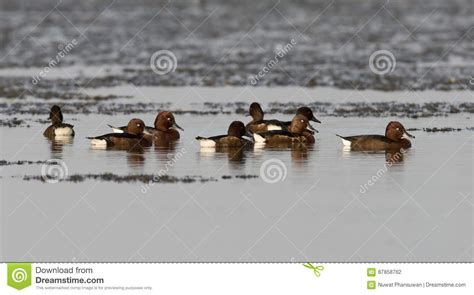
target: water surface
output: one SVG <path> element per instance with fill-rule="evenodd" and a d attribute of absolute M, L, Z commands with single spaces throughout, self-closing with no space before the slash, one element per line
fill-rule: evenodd
<path fill-rule="evenodd" d="M 23 180 L 24 175 L 41 175 L 42 164 L 1 166 L 2 260 L 43 261 L 472 261 L 472 188 L 473 146 L 470 114 L 454 114 L 446 117 L 412 118 L 384 117 L 351 117 L 317 116 L 324 124 L 314 126 L 319 129 L 315 145 L 304 148 L 252 149 L 241 152 L 230 151 L 212 152 L 200 149 L 193 137 L 222 134 L 232 120 L 248 121 L 247 117 L 235 114 L 201 115 L 183 114 L 175 118 L 185 130 L 178 144 L 172 148 L 163 149 L 152 147 L 139 152 L 93 150 L 85 137 L 110 132 L 106 124 L 121 125 L 135 115 L 151 125 L 156 113 L 151 111 L 139 114 L 66 114 L 67 121 L 75 125 L 76 136 L 71 142 L 53 143 L 41 135 L 46 125 L 34 120 L 47 117 L 43 115 L 34 116 L 29 127 L 1 128 L 1 159 L 9 161 L 60 159 L 67 165 L 68 175 L 112 173 L 119 175 L 164 173 L 175 177 L 198 176 L 216 179 L 208 182 L 172 183 L 110 182 L 91 179 L 77 183 L 64 181 L 54 184 L 33 180 Z M 387 165 L 387 155 L 383 152 L 346 152 L 335 134 L 350 135 L 369 133 L 382 134 L 389 120 L 400 120 L 408 128 L 415 128 L 413 146 L 392 165 Z M 429 133 L 423 131 L 423 127 L 455 127 L 462 131 Z M 264 171 L 265 163 L 275 163 L 276 182 Z M 179 96 L 156 101 L 170 102 L 172 110 Z M 289 114 L 273 114 L 274 118 L 291 119 Z M 203 95 L 204 102 L 217 99 Z M 257 176 L 247 179 L 235 178 L 244 175 Z M 340 94 L 327 98 L 338 101 Z M 386 99 L 383 93 L 377 93 L 380 100 Z"/>

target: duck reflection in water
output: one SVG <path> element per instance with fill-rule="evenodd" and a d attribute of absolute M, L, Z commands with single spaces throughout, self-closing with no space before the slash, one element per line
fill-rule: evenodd
<path fill-rule="evenodd" d="M 68 136 L 56 136 L 54 137 L 45 137 L 45 139 L 49 142 L 50 146 L 51 156 L 53 158 L 61 158 L 61 157 L 63 153 L 63 146 L 68 145 L 72 145 L 73 141 L 74 141 L 74 137 Z"/>
<path fill-rule="evenodd" d="M 402 163 L 404 160 L 404 156 L 407 151 L 406 149 L 402 148 L 400 149 L 396 149 L 386 150 L 385 153 L 385 158 L 387 163 L 389 164 Z"/>
<path fill-rule="evenodd" d="M 135 149 L 137 150 L 133 150 L 127 151 L 127 163 L 130 168 L 139 167 L 143 167 L 145 162 L 144 150 L 142 148 L 141 150 Z"/>
<path fill-rule="evenodd" d="M 227 156 L 228 162 L 237 168 L 241 168 L 241 165 L 245 164 L 246 156 L 246 152 L 249 152 L 252 148 L 248 146 L 237 147 L 223 146 L 218 146 L 216 147 L 210 147 L 208 148 L 204 147 L 200 148 L 200 153 L 201 157 L 218 157 Z"/>
<path fill-rule="evenodd" d="M 314 149 L 314 145 L 310 145 L 303 143 L 279 142 L 272 142 L 274 143 L 256 144 L 255 143 L 254 150 L 256 153 L 264 150 L 271 151 L 286 151 L 291 150 L 291 158 L 294 163 L 299 164 L 303 164 L 307 162 L 312 150 Z"/>
<path fill-rule="evenodd" d="M 156 138 L 156 136 L 153 141 L 155 150 L 156 151 L 158 155 L 163 154 L 167 154 L 170 152 L 174 152 L 178 143 L 179 142 L 174 141 L 162 140 L 160 138 Z"/>

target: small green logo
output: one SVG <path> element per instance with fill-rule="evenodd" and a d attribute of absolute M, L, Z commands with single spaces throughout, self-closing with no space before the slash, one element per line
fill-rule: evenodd
<path fill-rule="evenodd" d="M 8 285 L 18 290 L 21 290 L 31 285 L 31 263 L 8 263 L 7 268 L 7 276 L 8 274 L 7 283 Z"/>
<path fill-rule="evenodd" d="M 324 270 L 324 266 L 320 265 L 315 266 L 312 264 L 308 262 L 306 263 L 304 263 L 303 266 L 312 270 L 313 270 L 315 276 L 318 277 L 322 274 L 319 272 Z"/>
<path fill-rule="evenodd" d="M 367 281 L 367 289 L 372 290 L 376 289 L 376 281 Z"/>
<path fill-rule="evenodd" d="M 374 268 L 368 268 L 367 271 L 367 276 L 371 277 L 375 277 L 376 275 L 376 269 Z"/>

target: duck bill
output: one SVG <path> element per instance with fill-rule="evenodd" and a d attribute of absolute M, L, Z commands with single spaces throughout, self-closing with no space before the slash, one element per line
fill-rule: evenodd
<path fill-rule="evenodd" d="M 402 138 L 407 139 L 413 138 L 414 140 L 415 136 L 412 135 L 405 131 L 403 134 Z"/>
<path fill-rule="evenodd" d="M 323 123 L 315 117 L 313 116 L 311 119 L 311 121 L 318 123 L 322 124 L 320 123 Z"/>
<path fill-rule="evenodd" d="M 173 123 L 173 127 L 182 131 L 183 131 L 185 130 L 176 123 Z"/>

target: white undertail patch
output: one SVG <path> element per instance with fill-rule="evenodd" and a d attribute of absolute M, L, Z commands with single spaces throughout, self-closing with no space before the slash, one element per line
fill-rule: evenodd
<path fill-rule="evenodd" d="M 254 133 L 253 136 L 255 143 L 265 143 L 267 140 L 262 136 L 257 133 Z"/>
<path fill-rule="evenodd" d="M 212 140 L 208 139 L 198 139 L 201 148 L 212 148 L 216 146 L 216 142 Z"/>
<path fill-rule="evenodd" d="M 107 141 L 103 139 L 92 139 L 91 141 L 91 145 L 95 147 L 106 147 L 107 145 Z"/>
<path fill-rule="evenodd" d="M 341 138 L 342 142 L 345 147 L 351 147 L 352 143 L 351 141 L 343 139 L 344 138 Z"/>

